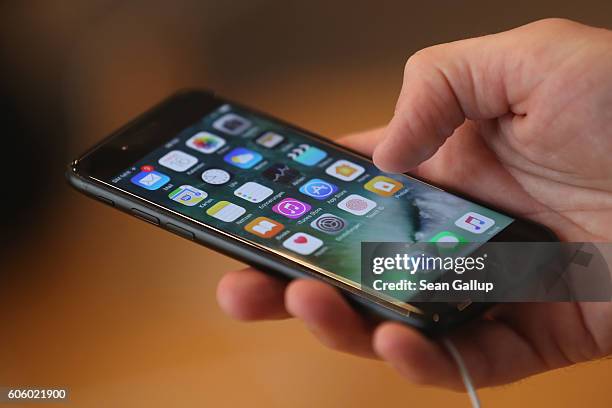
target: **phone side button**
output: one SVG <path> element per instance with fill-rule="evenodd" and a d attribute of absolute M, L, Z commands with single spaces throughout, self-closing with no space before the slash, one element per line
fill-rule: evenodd
<path fill-rule="evenodd" d="M 167 223 L 165 226 L 167 230 L 177 235 L 191 240 L 195 240 L 195 235 L 191 232 L 183 228 L 178 226 L 171 223 Z"/>
<path fill-rule="evenodd" d="M 101 196 L 96 196 L 96 199 L 108 205 L 113 206 L 115 205 L 113 201 L 105 197 Z"/>
<path fill-rule="evenodd" d="M 132 207 L 131 211 L 134 216 L 155 225 L 159 225 L 160 223 L 158 218 L 139 210 Z"/>

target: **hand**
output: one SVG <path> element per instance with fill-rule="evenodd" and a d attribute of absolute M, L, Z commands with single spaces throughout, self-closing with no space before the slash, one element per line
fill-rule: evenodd
<path fill-rule="evenodd" d="M 375 130 L 345 138 L 345 144 L 372 156 L 382 170 L 393 172 L 411 171 L 434 183 L 460 190 L 485 202 L 551 227 L 561 239 L 571 241 L 612 241 L 612 45 L 612 32 L 561 20 L 545 20 L 499 34 L 440 45 L 420 51 L 406 62 L 404 82 L 394 116 L 385 130 Z M 218 302 L 228 314 L 242 320 L 275 319 L 296 316 L 327 346 L 350 353 L 384 359 L 411 381 L 458 389 L 463 388 L 453 361 L 438 343 L 401 324 L 388 322 L 372 328 L 348 306 L 337 290 L 318 281 L 296 280 L 287 285 L 255 270 L 247 269 L 225 275 L 218 287 Z M 608 303 L 501 304 L 484 318 L 451 335 L 477 386 L 490 386 L 514 381 L 532 374 L 608 355 L 612 352 L 612 305 Z"/>

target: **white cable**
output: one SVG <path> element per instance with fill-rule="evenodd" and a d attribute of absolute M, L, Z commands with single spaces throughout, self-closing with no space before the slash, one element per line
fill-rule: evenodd
<path fill-rule="evenodd" d="M 472 382 L 471 378 L 461 355 L 458 351 L 454 345 L 448 338 L 444 338 L 442 342 L 454 360 L 457 366 L 461 376 L 463 382 L 471 402 L 472 408 L 479 408 L 481 407 L 479 398 L 475 389 Z"/>

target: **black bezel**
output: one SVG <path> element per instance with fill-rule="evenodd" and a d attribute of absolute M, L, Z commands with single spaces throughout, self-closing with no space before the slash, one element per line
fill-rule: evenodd
<path fill-rule="evenodd" d="M 79 175 L 107 180 L 129 167 L 150 152 L 154 146 L 159 147 L 181 131 L 194 123 L 206 113 L 214 110 L 223 103 L 211 93 L 199 91 L 186 91 L 177 94 L 165 100 L 155 107 L 141 115 L 106 138 L 73 162 L 72 167 Z"/>
<path fill-rule="evenodd" d="M 240 104 L 217 97 L 211 92 L 192 90 L 177 93 L 115 132 L 77 159 L 72 162 L 67 174 L 69 181 L 77 189 L 127 212 L 135 210 L 147 212 L 160 220 L 159 225 L 168 229 L 167 224 L 177 225 L 192 235 L 195 241 L 254 266 L 288 278 L 305 277 L 316 277 L 338 287 L 356 304 L 385 318 L 397 320 L 413 325 L 428 334 L 441 333 L 479 314 L 490 305 L 476 304 L 460 310 L 449 305 L 420 304 L 419 308 L 427 310 L 425 314 L 410 313 L 397 306 L 325 276 L 303 265 L 269 252 L 245 245 L 237 239 L 232 240 L 185 217 L 179 216 L 160 205 L 154 205 L 139 197 L 124 192 L 101 180 L 108 180 L 130 166 L 177 134 L 220 106 L 227 103 L 249 110 L 269 119 L 295 129 L 326 144 L 369 160 L 366 156 L 284 121 Z M 491 241 L 504 242 L 523 241 L 543 242 L 556 240 L 554 234 L 545 227 L 512 215 L 515 221 L 495 236 Z M 478 201 L 453 191 L 448 192 L 504 213 Z"/>

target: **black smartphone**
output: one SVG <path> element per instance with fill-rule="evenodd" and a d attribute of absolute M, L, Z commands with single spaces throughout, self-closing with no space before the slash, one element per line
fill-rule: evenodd
<path fill-rule="evenodd" d="M 171 97 L 123 127 L 71 163 L 67 172 L 70 183 L 81 192 L 148 222 L 268 272 L 288 278 L 307 277 L 320 279 L 339 288 L 353 304 L 372 315 L 409 324 L 428 334 L 442 333 L 480 314 L 488 306 L 484 304 L 418 304 L 396 301 L 360 288 L 360 242 L 384 241 L 407 242 L 467 241 L 482 243 L 492 241 L 549 241 L 555 238 L 548 229 L 440 189 L 413 177 L 380 172 L 368 158 L 310 132 L 205 91 L 186 91 Z"/>

